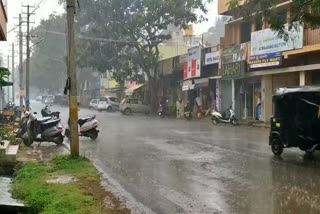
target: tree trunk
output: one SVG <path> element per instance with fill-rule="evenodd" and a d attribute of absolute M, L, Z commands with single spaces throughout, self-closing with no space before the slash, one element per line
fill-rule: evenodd
<path fill-rule="evenodd" d="M 152 114 L 156 114 L 158 110 L 159 106 L 159 99 L 158 94 L 159 90 L 158 83 L 157 79 L 148 75 L 149 82 L 148 84 L 149 92 L 150 104 L 151 112 Z"/>

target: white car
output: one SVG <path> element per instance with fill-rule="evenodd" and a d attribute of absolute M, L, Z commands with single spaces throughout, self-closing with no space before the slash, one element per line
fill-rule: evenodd
<path fill-rule="evenodd" d="M 92 99 L 89 104 L 89 108 L 92 108 L 97 109 L 98 107 L 99 99 Z"/>
<path fill-rule="evenodd" d="M 47 96 L 47 98 L 45 100 L 45 104 L 47 105 L 55 103 L 54 102 L 55 96 L 51 95 Z"/>
<path fill-rule="evenodd" d="M 118 111 L 119 109 L 120 104 L 117 99 L 116 97 L 111 97 L 107 96 L 105 97 L 101 97 L 99 101 L 97 109 L 100 111 L 107 110 L 108 112 L 113 111 Z"/>

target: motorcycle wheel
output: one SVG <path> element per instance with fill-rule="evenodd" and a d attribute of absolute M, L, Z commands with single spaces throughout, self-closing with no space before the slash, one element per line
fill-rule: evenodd
<path fill-rule="evenodd" d="M 191 112 L 187 118 L 188 122 L 189 121 L 192 119 L 192 115 Z"/>
<path fill-rule="evenodd" d="M 96 140 L 98 137 L 98 132 L 95 130 L 93 130 L 90 134 L 91 141 L 92 140 Z"/>
<path fill-rule="evenodd" d="M 31 134 L 28 130 L 28 134 L 27 132 L 28 136 L 27 137 L 23 137 L 23 143 L 28 147 L 29 147 L 33 144 L 34 140 L 31 136 Z"/>
<path fill-rule="evenodd" d="M 70 130 L 67 129 L 65 132 L 65 136 L 70 140 L 70 136 L 71 138 L 70 134 Z"/>
<path fill-rule="evenodd" d="M 29 147 L 34 143 L 28 139 L 23 139 L 23 142 L 25 146 Z"/>
<path fill-rule="evenodd" d="M 274 138 L 273 140 L 272 138 L 272 142 L 271 149 L 275 156 L 280 156 L 282 154 L 283 150 L 283 146 L 281 142 L 278 138 Z"/>
<path fill-rule="evenodd" d="M 238 125 L 238 123 L 236 119 L 234 117 L 231 121 L 231 124 L 234 126 Z"/>
<path fill-rule="evenodd" d="M 64 142 L 64 138 L 61 134 L 56 142 L 54 142 L 58 145 L 60 145 Z"/>
<path fill-rule="evenodd" d="M 218 123 L 218 122 L 217 118 L 212 118 L 212 123 L 213 125 L 217 125 Z"/>

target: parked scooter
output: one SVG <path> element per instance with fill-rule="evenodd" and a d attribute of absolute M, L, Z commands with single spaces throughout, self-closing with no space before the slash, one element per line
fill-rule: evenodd
<path fill-rule="evenodd" d="M 188 100 L 187 104 L 184 105 L 184 116 L 187 120 L 191 120 L 193 116 L 192 115 L 192 108 L 190 103 Z"/>
<path fill-rule="evenodd" d="M 212 123 L 213 125 L 217 125 L 219 123 L 230 123 L 235 126 L 236 124 L 237 126 L 238 122 L 235 116 L 235 113 L 231 105 L 225 112 L 221 113 L 214 110 L 213 110 L 211 114 L 212 116 Z"/>
<path fill-rule="evenodd" d="M 162 118 L 163 118 L 167 115 L 168 109 L 168 102 L 170 101 L 166 100 L 165 102 L 161 102 L 159 108 L 158 115 Z"/>
<path fill-rule="evenodd" d="M 62 144 L 64 139 L 63 132 L 63 128 L 60 124 L 60 119 L 52 119 L 52 117 L 47 117 L 39 119 L 38 120 L 36 116 L 36 112 L 32 113 L 29 113 L 27 125 L 27 131 L 22 137 L 23 141 L 26 146 L 28 146 L 32 145 L 34 141 L 39 142 L 52 142 L 57 144 L 58 145 Z"/>
<path fill-rule="evenodd" d="M 92 140 L 96 140 L 98 137 L 99 130 L 97 129 L 98 127 L 98 121 L 96 118 L 96 116 L 91 117 L 83 118 L 79 119 L 78 123 L 80 127 L 80 131 L 79 136 L 88 137 L 92 139 Z M 65 135 L 69 140 L 71 136 L 70 129 L 70 118 L 68 121 L 68 124 L 65 131 Z"/>
<path fill-rule="evenodd" d="M 41 111 L 42 117 L 52 117 L 54 119 L 60 119 L 60 112 L 56 111 L 58 112 L 51 112 L 51 111 L 48 105 L 46 105 Z"/>

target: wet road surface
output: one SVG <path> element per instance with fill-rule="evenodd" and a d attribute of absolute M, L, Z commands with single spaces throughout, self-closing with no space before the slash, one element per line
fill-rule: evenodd
<path fill-rule="evenodd" d="M 145 206 L 144 210 L 135 210 L 136 213 L 159 213 L 163 214 L 180 213 L 270 213 L 320 213 L 320 155 L 316 154 L 312 160 L 305 158 L 304 153 L 294 149 L 286 149 L 281 158 L 275 158 L 268 145 L 268 129 L 241 126 L 235 127 L 228 125 L 213 126 L 209 123 L 202 121 L 192 121 L 164 119 L 142 116 L 126 116 L 116 113 L 98 112 L 84 109 L 80 111 L 81 117 L 96 114 L 99 121 L 100 136 L 96 142 L 81 137 L 81 150 L 84 155 L 96 160 L 99 167 L 113 179 L 119 183 L 122 189 L 132 196 L 138 202 Z"/>

